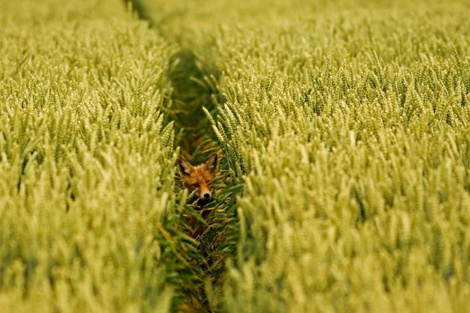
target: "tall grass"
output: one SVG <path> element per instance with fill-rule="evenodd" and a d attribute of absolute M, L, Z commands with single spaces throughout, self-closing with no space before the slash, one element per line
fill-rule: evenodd
<path fill-rule="evenodd" d="M 145 24 L 136 21 L 114 1 L 26 1 L 1 3 L 1 11 L 5 14 L 0 31 L 0 109 L 0 312 L 169 312 L 172 293 L 166 282 L 171 272 L 166 268 L 168 244 L 158 231 L 175 210 L 173 133 L 171 124 L 164 126 L 162 112 L 166 105 L 165 95 L 169 90 L 166 74 L 173 48 L 148 29 Z"/>
<path fill-rule="evenodd" d="M 0 3 L 0 142 L 0 312 L 121 312 L 217 311 L 231 312 L 465 312 L 470 294 L 470 108 L 470 26 L 466 14 L 469 8 L 465 1 L 356 1 L 256 0 L 245 3 L 226 0 L 167 1 L 155 0 L 142 1 L 158 32 L 131 16 L 120 1 L 19 0 Z M 199 216 L 175 183 L 174 123 L 195 131 L 194 142 L 207 124 L 201 119 L 203 106 L 213 129 L 204 129 L 224 152 L 216 199 L 208 206 L 207 231 L 196 240 L 187 235 L 184 215 Z M 203 122 L 199 125 L 189 124 L 191 116 Z"/>
<path fill-rule="evenodd" d="M 470 96 L 469 24 L 465 15 L 468 5 L 458 1 L 448 3 L 408 1 L 390 3 L 385 1 L 348 3 L 340 1 L 311 4 L 305 0 L 286 3 L 261 1 L 249 2 L 259 9 L 246 13 L 247 6 L 226 1 L 211 2 L 201 1 L 192 2 L 193 10 L 181 2 L 147 1 L 162 9 L 157 11 L 168 32 L 194 48 L 200 59 L 211 64 L 221 73 L 219 89 L 225 100 L 213 125 L 221 146 L 236 171 L 243 173 L 244 189 L 238 200 L 240 231 L 237 254 L 226 272 L 222 300 L 224 312 L 468 312 L 466 301 L 470 295 L 470 246 L 468 226 L 470 215 L 470 114 L 468 103 Z"/>

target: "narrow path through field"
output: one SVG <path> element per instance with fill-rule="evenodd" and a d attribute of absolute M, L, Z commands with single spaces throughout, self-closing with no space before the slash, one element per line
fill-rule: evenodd
<path fill-rule="evenodd" d="M 184 212 L 176 220 L 175 229 L 161 229 L 163 237 L 176 236 L 182 231 L 188 234 L 192 232 L 185 216 L 192 215 L 204 220 L 207 227 L 205 232 L 192 240 L 185 240 L 183 245 L 177 246 L 179 250 L 175 252 L 175 263 L 179 259 L 182 263 L 169 283 L 174 286 L 176 293 L 173 303 L 173 310 L 179 312 L 219 312 L 223 304 L 219 302 L 222 286 L 222 277 L 226 258 L 234 253 L 238 235 L 238 227 L 235 203 L 235 196 L 241 188 L 229 173 L 227 162 L 222 157 L 221 164 L 221 177 L 217 183 L 219 191 L 218 197 L 206 206 L 209 213 L 202 217 L 192 208 L 191 204 L 187 204 Z M 173 122 L 177 138 L 176 143 L 180 148 L 180 154 L 193 164 L 198 164 L 206 160 L 209 154 L 220 149 L 217 145 L 216 138 L 212 131 L 210 120 L 206 115 L 204 107 L 214 119 L 217 111 L 216 106 L 221 103 L 221 98 L 216 87 L 218 74 L 212 71 L 189 48 L 180 48 L 173 57 L 171 69 L 168 74 L 168 78 L 172 85 L 171 104 L 166 111 L 167 122 Z M 171 38 L 167 37 L 153 20 L 141 0 L 124 0 L 125 4 L 131 6 L 137 17 L 147 22 L 152 29 L 169 42 L 181 47 L 178 42 L 174 43 Z"/>

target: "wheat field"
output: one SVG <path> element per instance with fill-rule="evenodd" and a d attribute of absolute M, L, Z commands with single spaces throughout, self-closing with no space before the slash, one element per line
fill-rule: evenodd
<path fill-rule="evenodd" d="M 466 1 L 306 0 L 256 0 L 243 2 L 227 0 L 142 0 L 138 1 L 100 0 L 20 0 L 0 2 L 0 257 L 0 312 L 8 312 L 470 312 L 470 94 L 470 6 Z M 210 203 L 211 215 L 204 220 L 195 210 L 180 182 L 175 163 L 179 154 L 198 162 L 215 149 L 222 157 L 215 199 Z M 188 234 L 187 215 L 193 215 L 208 226 L 204 234 L 194 239 Z"/>

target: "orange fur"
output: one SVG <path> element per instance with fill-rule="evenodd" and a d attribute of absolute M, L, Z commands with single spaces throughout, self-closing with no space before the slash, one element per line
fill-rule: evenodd
<path fill-rule="evenodd" d="M 180 159 L 178 163 L 180 172 L 182 179 L 184 187 L 188 189 L 189 193 L 194 192 L 192 191 L 197 190 L 198 197 L 202 200 L 209 200 L 212 196 L 212 180 L 217 176 L 218 172 L 218 158 L 217 154 L 212 154 L 209 158 L 207 162 L 200 164 L 196 166 L 192 166 L 191 164 Z"/>
<path fill-rule="evenodd" d="M 218 174 L 218 154 L 212 154 L 205 163 L 193 166 L 188 162 L 184 162 L 181 158 L 178 162 L 179 171 L 185 188 L 191 193 L 196 189 L 199 200 L 195 210 L 201 211 L 202 218 L 205 218 L 209 211 L 203 209 L 204 203 L 207 203 L 211 199 L 213 190 L 212 189 L 212 181 Z M 197 227 L 197 221 L 195 217 L 191 216 L 187 216 L 188 221 L 192 229 L 192 236 L 195 238 L 204 232 L 206 228 L 203 224 Z"/>

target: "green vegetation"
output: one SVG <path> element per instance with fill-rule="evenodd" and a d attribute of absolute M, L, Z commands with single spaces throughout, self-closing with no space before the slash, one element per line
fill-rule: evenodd
<path fill-rule="evenodd" d="M 170 87 L 165 77 L 172 49 L 142 23 L 135 20 L 113 1 L 69 1 L 42 1 L 40 5 L 34 0 L 2 3 L 2 12 L 6 12 L 8 19 L 2 21 L 0 53 L 2 57 L 0 64 L 1 81 L 0 86 L 0 308 L 0 312 L 167 312 L 171 301 L 171 291 L 166 284 L 166 271 L 159 261 L 164 257 L 165 245 L 156 240 L 157 230 L 167 215 L 173 214 L 175 198 L 173 190 L 174 165 L 172 125 L 164 126 L 161 111 L 165 104 L 164 93 Z"/>
<path fill-rule="evenodd" d="M 255 0 L 244 3 L 228 0 L 142 0 L 134 17 L 119 0 L 35 1 L 20 0 L 1 3 L 0 39 L 0 312 L 470 312 L 467 304 L 470 294 L 470 25 L 466 14 L 470 8 L 466 1 L 362 1 Z M 223 155 L 216 199 L 208 205 L 207 231 L 197 239 L 189 236 L 185 214 L 201 218 L 175 180 L 177 152 L 197 163 L 217 147 Z"/>
<path fill-rule="evenodd" d="M 220 71 L 219 90 L 224 98 L 213 126 L 225 154 L 243 174 L 244 191 L 237 200 L 241 234 L 236 256 L 226 272 L 221 307 L 227 312 L 430 312 L 465 311 L 470 292 L 470 177 L 470 113 L 468 103 L 470 99 L 470 26 L 464 13 L 468 9 L 463 2 L 421 4 L 417 2 L 357 2 L 353 4 L 340 1 L 312 5 L 307 1 L 253 1 L 248 5 L 224 1 L 166 2 L 149 0 L 149 7 L 155 6 L 155 19 L 167 35 L 192 48 L 203 63 Z"/>

